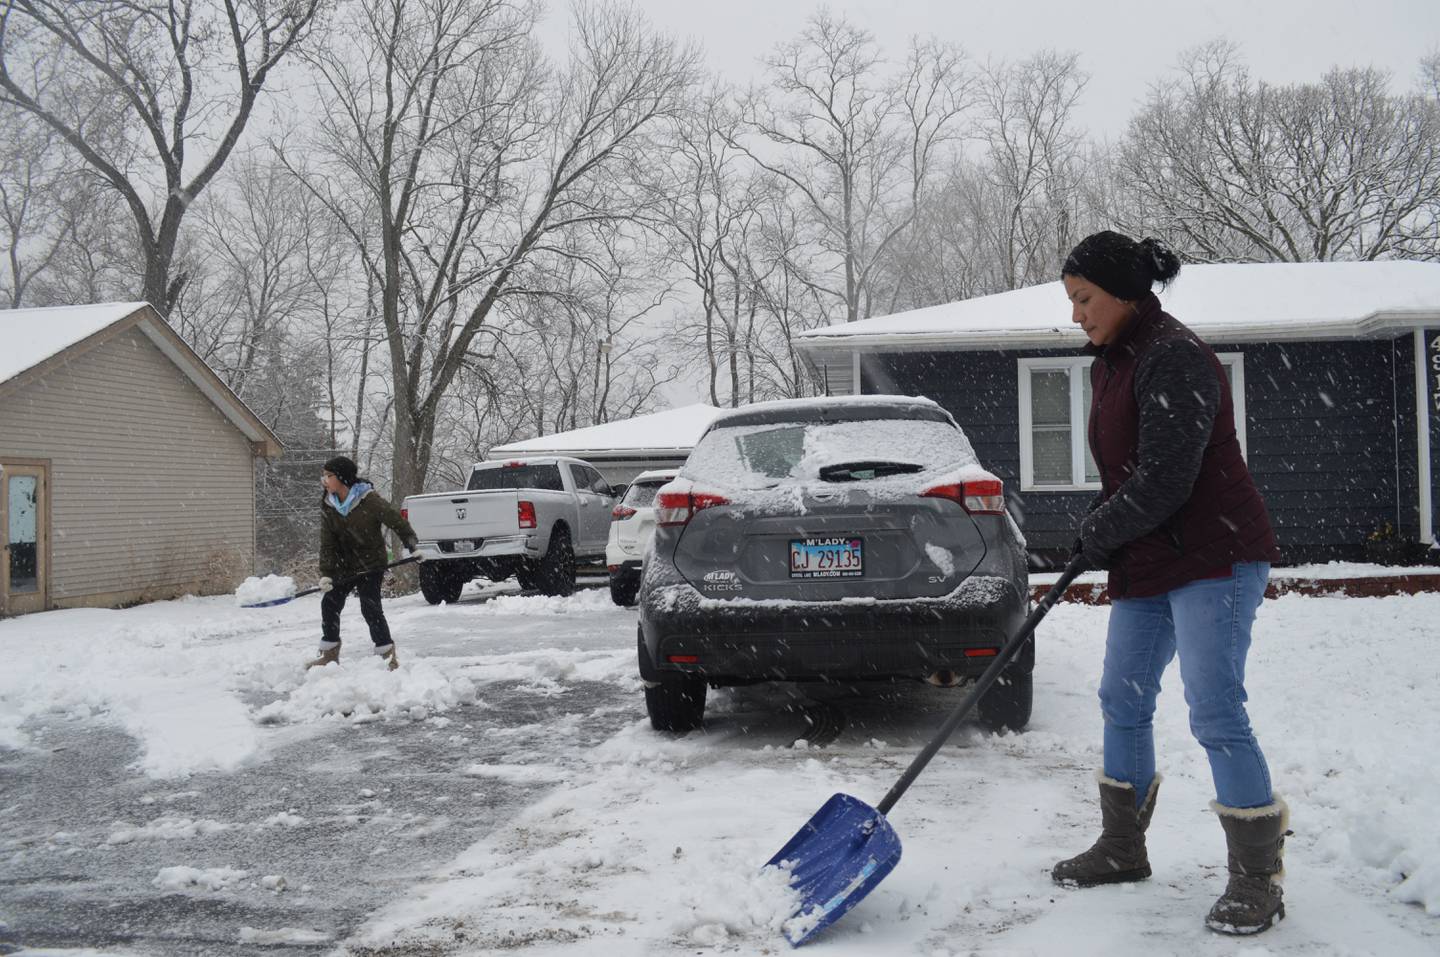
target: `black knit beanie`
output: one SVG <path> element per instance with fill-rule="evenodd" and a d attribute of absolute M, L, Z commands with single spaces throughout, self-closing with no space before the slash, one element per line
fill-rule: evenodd
<path fill-rule="evenodd" d="M 351 487 L 356 484 L 358 475 L 358 465 L 348 457 L 342 455 L 333 457 L 324 463 L 323 469 L 332 474 L 346 486 Z"/>
<path fill-rule="evenodd" d="M 1062 276 L 1073 275 L 1086 279 L 1121 300 L 1137 300 L 1149 293 L 1154 282 L 1167 283 L 1177 275 L 1181 265 L 1177 256 L 1159 240 L 1147 238 L 1137 242 L 1124 234 L 1108 230 L 1091 234 L 1074 247 L 1062 267 Z"/>

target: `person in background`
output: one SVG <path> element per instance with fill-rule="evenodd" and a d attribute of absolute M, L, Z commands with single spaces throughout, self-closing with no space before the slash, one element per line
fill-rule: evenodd
<path fill-rule="evenodd" d="M 322 639 L 318 657 L 308 663 L 307 668 L 340 661 L 340 614 L 352 590 L 358 594 L 362 614 L 368 625 L 375 653 L 383 657 L 392 672 L 399 666 L 396 651 L 382 607 L 381 587 L 387 561 L 387 552 L 382 525 L 394 531 L 413 555 L 419 543 L 415 532 L 401 512 L 378 494 L 369 481 L 358 477 L 358 465 L 346 456 L 337 456 L 325 462 L 322 473 L 321 528 L 319 566 L 321 590 Z"/>
<path fill-rule="evenodd" d="M 1103 772 L 1099 777 L 1102 835 L 1092 848 L 1053 867 L 1053 879 L 1064 886 L 1083 886 L 1143 880 L 1151 875 L 1144 839 L 1162 779 L 1156 771 L 1152 721 L 1163 672 L 1177 653 L 1192 732 L 1207 753 L 1228 853 L 1229 884 L 1206 918 L 1207 928 L 1232 935 L 1264 931 L 1285 915 L 1280 879 L 1289 808 L 1272 791 L 1269 770 L 1247 716 L 1244 678 L 1251 631 L 1278 548 L 1264 502 L 1252 479 L 1238 444 L 1228 377 L 1210 347 L 1163 309 L 1151 286 L 1172 280 L 1180 271 L 1179 258 L 1161 244 L 1105 230 L 1078 243 L 1061 269 L 1074 320 L 1090 339 L 1092 396 L 1088 441 L 1101 476 L 1102 492 L 1082 525 L 1076 548 L 1089 567 L 1109 570 L 1110 615 L 1099 695 L 1103 719 Z"/>

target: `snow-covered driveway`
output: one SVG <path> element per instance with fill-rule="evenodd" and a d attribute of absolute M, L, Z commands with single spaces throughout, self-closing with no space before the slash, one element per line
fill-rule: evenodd
<path fill-rule="evenodd" d="M 358 614 L 347 619 L 343 666 L 302 673 L 297 665 L 315 646 L 316 599 L 247 612 L 222 599 L 185 600 L 118 611 L 59 611 L 0 623 L 0 949 L 84 947 L 119 954 L 347 953 L 356 955 L 781 953 L 785 892 L 755 871 L 835 790 L 878 801 L 957 695 L 921 686 L 868 691 L 762 688 L 712 694 L 705 732 L 677 738 L 650 731 L 633 668 L 635 617 L 592 589 L 565 600 L 471 593 L 455 607 L 430 608 L 414 597 L 387 603 L 404 666 L 392 675 L 367 655 Z M 1287 858 L 1289 919 L 1258 940 L 1234 941 L 1206 933 L 1200 919 L 1223 884 L 1224 849 L 1202 752 L 1190 739 L 1174 669 L 1156 721 L 1164 783 L 1150 839 L 1155 878 L 1141 886 L 1062 892 L 1047 879 L 1052 861 L 1088 846 L 1096 826 L 1092 772 L 1100 757 L 1095 691 L 1106 609 L 1064 604 L 1040 628 L 1035 719 L 1027 734 L 995 736 L 964 727 L 889 816 L 905 845 L 902 863 L 855 911 L 805 949 L 826 954 L 1247 954 L 1440 954 L 1440 599 L 1438 595 L 1373 599 L 1286 597 L 1265 603 L 1250 668 L 1252 717 L 1294 820 Z"/>

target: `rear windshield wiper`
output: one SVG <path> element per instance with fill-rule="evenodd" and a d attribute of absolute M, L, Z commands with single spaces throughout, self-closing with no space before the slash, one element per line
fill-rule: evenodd
<path fill-rule="evenodd" d="M 866 460 L 853 462 L 839 463 L 822 467 L 819 471 L 820 480 L 831 482 L 843 482 L 860 481 L 889 476 L 915 473 L 924 471 L 925 466 L 907 462 Z"/>

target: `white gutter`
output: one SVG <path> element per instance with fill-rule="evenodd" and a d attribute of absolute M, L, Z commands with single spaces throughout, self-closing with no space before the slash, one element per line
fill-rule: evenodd
<path fill-rule="evenodd" d="M 1417 442 L 1417 457 L 1419 520 L 1419 538 L 1422 543 L 1429 544 L 1434 543 L 1430 431 L 1430 400 L 1429 373 L 1431 362 L 1424 329 L 1417 328 L 1413 331 Z M 1440 366 L 1440 351 L 1437 351 L 1434 362 Z M 1436 375 L 1440 378 L 1440 368 L 1436 368 Z"/>
<path fill-rule="evenodd" d="M 844 327 L 833 327 L 834 331 L 811 331 L 795 337 L 794 347 L 803 353 L 866 352 L 900 352 L 942 349 L 1066 349 L 1082 347 L 1087 338 L 1077 329 L 1069 324 L 1050 328 L 994 329 L 979 331 L 888 332 L 880 333 L 846 332 Z M 1435 325 L 1440 316 L 1434 309 L 1376 312 L 1359 319 L 1240 323 L 1186 322 L 1187 326 L 1209 342 L 1266 342 L 1371 338 Z"/>

